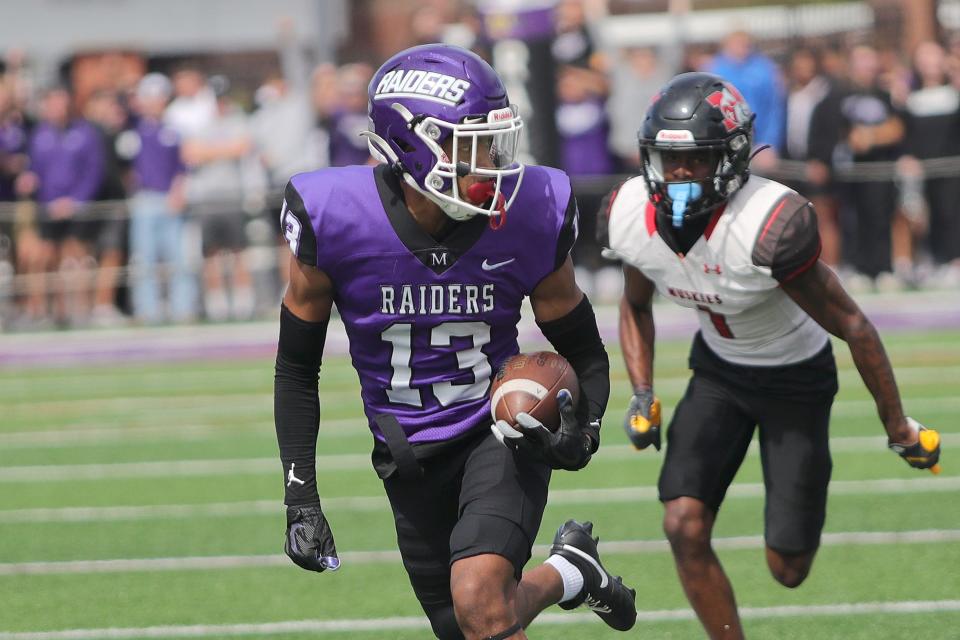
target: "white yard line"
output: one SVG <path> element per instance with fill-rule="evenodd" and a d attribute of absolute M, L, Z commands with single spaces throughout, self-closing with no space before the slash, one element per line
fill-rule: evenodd
<path fill-rule="evenodd" d="M 127 412 L 136 410 L 139 422 L 145 418 L 158 421 L 157 425 L 126 427 L 130 422 L 129 416 L 107 417 L 93 421 L 76 423 L 64 429 L 20 431 L 0 433 L 0 448 L 61 447 L 88 446 L 141 439 L 146 440 L 163 438 L 164 443 L 227 435 L 231 432 L 231 426 L 202 424 L 205 416 L 221 419 L 227 416 L 236 416 L 244 431 L 251 432 L 251 415 L 259 416 L 266 429 L 272 426 L 272 397 L 264 396 L 250 403 L 250 396 L 235 398 L 204 396 L 204 400 L 196 399 L 197 404 L 182 403 L 186 406 L 171 406 L 179 402 L 166 398 L 151 398 L 157 403 L 139 404 L 128 398 L 103 399 L 95 410 L 102 410 L 106 405 Z M 906 397 L 905 404 L 913 416 L 950 413 L 960 410 L 960 397 Z M 323 420 L 320 429 L 320 437 L 367 434 L 364 418 L 358 414 L 356 418 Z M 833 418 L 876 417 L 876 406 L 872 399 L 842 400 L 835 403 L 832 412 Z M 21 405 L 14 410 L 14 414 L 36 415 Z M 679 394 L 686 385 L 685 379 L 675 390 Z M 184 424 L 178 417 L 189 420 L 194 424 Z M 881 429 L 878 418 L 877 431 Z M 40 415 L 45 412 L 38 408 Z"/>
<path fill-rule="evenodd" d="M 94 378 L 87 380 L 75 377 L 75 382 L 64 387 L 82 397 L 55 399 L 31 398 L 21 400 L 27 390 L 13 392 L 15 388 L 5 389 L 0 398 L 11 410 L 28 415 L 48 415 L 69 411 L 73 412 L 115 410 L 126 410 L 131 408 L 170 409 L 184 405 L 188 407 L 221 406 L 241 399 L 269 409 L 272 405 L 272 394 L 252 390 L 225 389 L 219 392 L 206 391 L 202 394 L 186 393 L 194 387 L 178 380 L 176 386 L 153 388 L 136 387 L 137 395 L 115 393 L 107 397 L 99 397 L 105 388 L 104 381 Z M 898 382 L 902 385 L 942 383 L 960 376 L 960 365 L 938 366 L 897 367 L 895 371 Z M 359 385 L 354 378 L 344 379 L 337 384 L 321 379 L 320 395 L 347 392 L 359 403 Z M 660 393 L 681 394 L 689 382 L 689 374 L 658 377 L 655 382 Z M 860 384 L 860 374 L 855 370 L 842 369 L 838 374 L 842 386 Z M 57 389 L 61 394 L 65 388 L 57 384 Z M 83 397 L 84 390 L 95 397 Z M 614 384 L 625 381 L 615 379 Z M 4 382 L 10 386 L 14 382 Z"/>
<path fill-rule="evenodd" d="M 183 638 L 217 636 L 258 636 L 300 633 L 316 633 L 390 631 L 429 629 L 426 618 L 419 616 L 369 619 L 304 620 L 251 624 L 233 624 L 84 629 L 38 632 L 0 632 L 0 640 L 80 640 L 158 638 Z M 923 601 L 905 601 L 759 607 L 740 607 L 741 618 L 753 619 L 818 616 L 836 616 L 951 612 L 960 610 L 960 600 L 927 600 Z M 591 613 L 544 613 L 537 617 L 536 625 L 600 624 L 601 620 Z M 637 621 L 641 623 L 692 620 L 695 614 L 689 609 L 638 611 Z"/>
<path fill-rule="evenodd" d="M 279 514 L 282 510 L 281 502 L 274 500 L 253 500 L 218 503 L 145 505 L 90 507 L 34 508 L 0 510 L 0 524 L 55 522 L 96 522 L 188 518 L 217 518 L 266 514 Z M 960 477 L 922 478 L 906 479 L 842 480 L 833 481 L 830 486 L 830 495 L 875 495 L 960 492 Z M 658 497 L 656 487 L 620 487 L 600 489 L 555 489 L 550 492 L 549 502 L 550 506 L 563 505 L 633 503 L 644 500 L 654 500 Z M 324 505 L 333 512 L 368 512 L 389 508 L 384 496 L 324 497 Z M 727 492 L 727 499 L 754 498 L 765 495 L 762 483 L 734 483 Z"/>
<path fill-rule="evenodd" d="M 232 425 L 195 423 L 161 424 L 146 426 L 123 426 L 130 423 L 124 421 L 100 420 L 72 423 L 56 430 L 37 430 L 0 433 L 0 449 L 21 448 L 72 448 L 78 446 L 97 446 L 142 441 L 171 443 L 218 439 L 238 434 L 251 435 L 261 434 L 272 438 L 272 418 L 265 417 L 260 425 L 247 421 Z M 361 416 L 355 418 L 321 420 L 320 439 L 349 435 L 370 437 L 365 418 Z M 140 414 L 137 421 L 143 421 L 144 415 Z M 104 424 L 116 424 L 105 428 Z"/>
<path fill-rule="evenodd" d="M 43 575 L 218 570 L 263 567 L 281 567 L 290 564 L 289 558 L 281 554 L 268 555 L 247 555 L 88 560 L 43 562 L 0 563 L 0 576 L 23 575 Z M 823 546 L 914 544 L 946 543 L 960 541 L 960 529 L 939 530 L 893 531 L 887 532 L 846 532 L 824 533 L 821 540 Z M 619 555 L 639 553 L 662 553 L 670 551 L 666 540 L 601 541 L 600 546 L 603 555 Z M 339 554 L 342 562 L 349 565 L 360 564 L 396 564 L 400 562 L 399 552 L 392 550 L 344 551 Z M 725 550 L 763 549 L 764 545 L 763 536 L 716 537 L 713 542 L 715 548 Z M 545 557 L 549 551 L 549 545 L 536 545 L 533 549 L 534 557 Z"/>
<path fill-rule="evenodd" d="M 952 412 L 960 409 L 960 397 L 904 397 L 903 403 L 911 415 L 923 417 L 925 412 Z M 877 416 L 876 403 L 871 399 L 865 400 L 841 400 L 834 403 L 831 415 L 834 421 L 838 418 L 844 418 L 870 416 Z M 877 418 L 878 430 L 880 427 L 879 417 Z"/>
<path fill-rule="evenodd" d="M 151 374 L 137 378 L 136 389 L 139 395 L 112 395 L 108 397 L 82 397 L 88 395 L 100 396 L 105 388 L 122 388 L 129 383 L 129 374 L 79 376 L 72 374 L 60 377 L 46 377 L 41 380 L 6 380 L 0 398 L 6 405 L 19 411 L 44 414 L 69 408 L 78 411 L 109 408 L 124 409 L 134 406 L 151 408 L 155 405 L 168 408 L 171 401 L 177 404 L 184 402 L 192 406 L 215 405 L 220 401 L 231 401 L 241 397 L 258 403 L 272 399 L 269 394 L 238 390 L 236 386 L 217 392 L 206 391 L 202 394 L 189 394 L 216 372 L 180 372 L 167 374 Z M 897 366 L 895 370 L 898 382 L 902 385 L 940 383 L 960 376 L 960 365 L 931 366 L 926 364 Z M 355 392 L 359 402 L 359 386 L 354 375 L 338 375 L 321 380 L 321 394 L 348 390 Z M 655 384 L 661 393 L 681 393 L 687 386 L 689 374 L 658 377 Z M 61 399 L 20 399 L 36 389 L 37 384 L 49 385 L 61 393 L 68 391 L 76 394 L 80 397 Z M 244 386 L 259 380 L 269 384 L 273 375 L 268 368 L 263 371 L 230 373 Z M 838 374 L 842 385 L 859 383 L 860 375 L 856 370 L 844 368 Z"/>
<path fill-rule="evenodd" d="M 0 482 L 29 482 L 33 483 L 84 480 L 133 478 L 242 475 L 278 473 L 282 471 L 279 459 L 271 457 L 265 458 L 213 459 L 97 464 L 11 466 L 0 468 Z M 317 457 L 322 469 L 345 470 L 370 468 L 370 454 L 342 454 Z"/>
<path fill-rule="evenodd" d="M 63 481 L 176 476 L 195 476 L 253 475 L 278 472 L 280 462 L 274 457 L 254 458 L 183 460 L 55 465 L 31 465 L 7 466 L 0 468 L 0 482 L 57 482 Z M 886 440 L 881 436 L 831 438 L 831 450 L 836 453 L 856 452 L 892 455 L 886 451 Z M 322 471 L 368 470 L 372 468 L 368 453 L 317 455 L 317 468 Z M 658 462 L 662 457 L 648 453 L 638 453 L 630 446 L 612 444 L 604 446 L 596 457 L 597 461 L 632 459 L 639 464 Z M 948 447 L 960 444 L 960 433 L 942 433 L 942 443 Z M 758 455 L 757 444 L 754 440 L 747 455 Z"/>

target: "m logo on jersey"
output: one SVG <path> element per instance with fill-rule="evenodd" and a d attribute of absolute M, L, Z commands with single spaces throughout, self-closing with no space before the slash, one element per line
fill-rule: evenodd
<path fill-rule="evenodd" d="M 452 106 L 460 102 L 471 85 L 469 81 L 436 72 L 429 72 L 417 69 L 412 70 L 396 69 L 385 74 L 376 87 L 374 100 L 393 98 L 418 98 L 438 102 Z"/>
<path fill-rule="evenodd" d="M 746 102 L 742 96 L 732 85 L 724 84 L 724 88 L 707 96 L 706 101 L 714 107 L 720 110 L 724 117 L 723 124 L 728 132 L 748 124 L 751 112 Z"/>

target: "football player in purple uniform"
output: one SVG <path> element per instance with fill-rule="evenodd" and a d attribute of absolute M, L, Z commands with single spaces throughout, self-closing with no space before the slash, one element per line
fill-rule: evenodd
<path fill-rule="evenodd" d="M 332 531 L 321 509 L 315 473 L 315 453 L 319 419 L 318 376 L 331 307 L 335 303 L 346 330 L 373 441 L 373 464 L 384 485 L 395 519 L 399 549 L 414 590 L 438 638 L 504 639 L 526 637 L 523 630 L 543 608 L 558 602 L 564 609 L 586 604 L 615 629 L 628 630 L 635 622 L 634 592 L 602 568 L 590 524 L 569 521 L 559 528 L 548 562 L 524 573 L 542 517 L 552 469 L 580 470 L 598 448 L 600 420 L 609 395 L 609 365 L 590 304 L 576 284 L 569 251 L 577 236 L 577 209 L 568 177 L 558 170 L 519 164 L 515 156 L 522 122 L 492 67 L 471 52 L 446 45 L 423 45 L 396 54 L 379 69 L 369 85 L 370 150 L 381 164 L 328 169 L 294 176 L 287 187 L 280 222 L 292 252 L 289 287 L 282 302 L 275 384 L 275 422 L 286 486 L 287 524 L 286 554 L 302 568 L 317 571 L 339 567 Z M 581 402 L 572 408 L 568 391 L 561 391 L 562 426 L 552 434 L 527 416 L 520 427 L 491 425 L 488 393 L 493 373 L 506 358 L 519 352 L 517 326 L 524 297 L 529 297 L 536 321 L 554 348 L 570 362 L 580 378 Z"/>
<path fill-rule="evenodd" d="M 743 638 L 733 590 L 713 550 L 710 539 L 717 512 L 757 428 L 766 493 L 765 520 L 766 559 L 775 580 L 790 588 L 800 585 L 809 572 L 820 541 L 831 469 L 828 434 L 829 414 L 838 383 L 829 334 L 846 341 L 862 379 L 873 396 L 891 447 L 913 467 L 937 469 L 939 437 L 904 414 L 892 369 L 876 330 L 819 257 L 820 245 L 815 213 L 805 198 L 777 182 L 750 175 L 753 115 L 735 86 L 707 72 L 677 75 L 654 97 L 639 134 L 642 174 L 620 185 L 601 210 L 600 240 L 608 255 L 624 261 L 625 288 L 620 307 L 620 341 L 634 393 L 623 425 L 636 448 L 660 447 L 660 404 L 653 391 L 654 324 L 651 304 L 654 292 L 698 312 L 700 323 L 689 358 L 693 376 L 672 418 L 658 489 L 665 508 L 664 527 L 685 593 L 711 638 Z"/>

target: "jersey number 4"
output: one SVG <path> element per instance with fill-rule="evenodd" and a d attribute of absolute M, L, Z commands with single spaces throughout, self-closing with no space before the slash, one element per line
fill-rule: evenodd
<path fill-rule="evenodd" d="M 458 383 L 447 381 L 435 382 L 429 385 L 435 398 L 444 407 L 457 403 L 480 399 L 487 395 L 492 369 L 490 362 L 481 349 L 490 342 L 490 326 L 483 322 L 446 322 L 430 328 L 430 347 L 440 349 L 451 346 L 453 337 L 472 338 L 470 346 L 456 351 L 457 372 L 472 371 L 474 381 Z M 412 385 L 413 371 L 411 366 L 413 355 L 412 349 L 414 325 L 410 323 L 397 323 L 382 331 L 381 339 L 392 344 L 391 366 L 392 370 L 390 386 L 385 390 L 390 403 L 407 405 L 419 408 L 424 406 L 421 387 Z"/>

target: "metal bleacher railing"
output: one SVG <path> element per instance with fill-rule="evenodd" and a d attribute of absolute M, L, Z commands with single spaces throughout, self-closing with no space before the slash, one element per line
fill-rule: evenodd
<path fill-rule="evenodd" d="M 37 205 L 30 201 L 0 203 L 0 322 L 10 319 L 15 313 L 17 301 L 41 278 L 46 293 L 64 292 L 92 286 L 98 267 L 93 260 L 85 266 L 87 277 L 67 276 L 55 270 L 38 273 L 18 273 L 15 267 L 18 238 L 36 225 Z M 237 213 L 236 223 L 244 226 L 248 241 L 245 256 L 249 269 L 260 282 L 257 291 L 259 308 L 269 308 L 278 298 L 277 290 L 283 288 L 280 279 L 281 240 L 272 209 L 282 198 L 281 192 L 272 192 L 259 199 L 259 204 L 247 202 Z M 925 160 L 913 164 L 914 173 L 905 172 L 902 164 L 895 161 L 860 163 L 834 167 L 832 179 L 836 183 L 892 181 L 901 187 L 901 198 L 909 189 L 912 194 L 922 193 L 922 180 L 930 178 L 960 177 L 960 156 Z M 574 189 L 580 198 L 597 200 L 628 175 L 603 175 L 574 178 Z M 125 220 L 130 216 L 126 200 L 92 202 L 78 215 L 87 220 Z M 782 160 L 765 176 L 794 183 L 802 183 L 806 176 L 806 162 Z M 138 276 L 137 264 L 126 261 L 121 266 L 106 268 L 118 287 L 130 287 Z M 191 237 L 190 264 L 199 282 L 202 264 L 198 223 Z M 165 266 L 161 263 L 158 268 L 161 281 L 165 278 Z M 581 242 L 590 243 L 592 238 L 582 237 Z M 584 211 L 583 215 L 593 215 L 592 211 Z"/>

